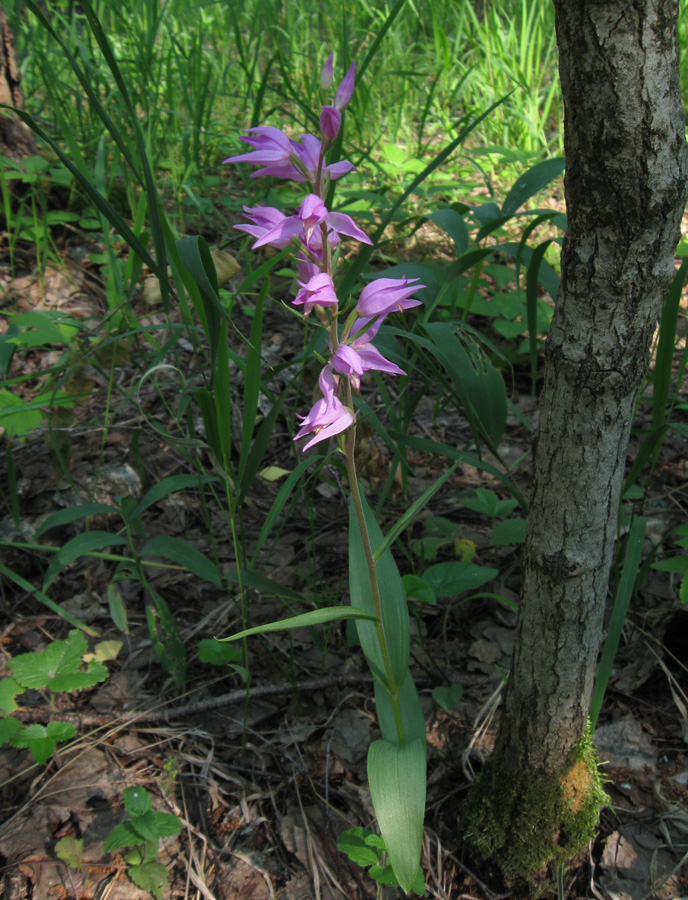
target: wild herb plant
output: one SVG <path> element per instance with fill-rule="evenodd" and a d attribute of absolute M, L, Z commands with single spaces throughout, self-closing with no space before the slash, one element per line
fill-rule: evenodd
<path fill-rule="evenodd" d="M 89 661 L 84 669 L 83 658 L 87 650 L 86 640 L 81 631 L 72 630 L 65 641 L 54 641 L 43 651 L 18 655 L 11 659 L 8 665 L 11 676 L 0 679 L 0 711 L 5 714 L 0 720 L 0 746 L 9 743 L 18 748 L 27 748 L 37 763 L 45 763 L 55 750 L 58 743 L 70 740 L 77 733 L 72 723 L 53 719 L 46 725 L 36 723 L 25 725 L 10 714 L 19 709 L 14 698 L 28 690 L 44 690 L 48 692 L 48 703 L 51 716 L 54 712 L 56 694 L 76 692 L 93 686 L 107 678 L 108 672 L 104 664 L 96 659 Z"/>
<path fill-rule="evenodd" d="M 342 310 L 334 281 L 339 247 L 342 235 L 370 245 L 371 241 L 348 215 L 328 209 L 331 183 L 355 168 L 347 161 L 328 162 L 327 154 L 340 134 L 343 113 L 353 97 L 355 70 L 353 63 L 336 90 L 333 102 L 322 105 L 319 122 L 322 140 L 305 133 L 298 143 L 273 126 L 253 127 L 243 139 L 253 150 L 224 161 L 264 166 L 254 175 L 269 175 L 305 183 L 307 193 L 295 214 L 289 216 L 271 207 L 244 207 L 250 224 L 236 226 L 256 239 L 253 248 L 268 245 L 280 250 L 292 246 L 297 254 L 300 289 L 292 303 L 303 308 L 304 318 L 314 313 L 325 334 L 328 351 L 318 379 L 319 398 L 302 421 L 294 440 L 310 437 L 303 450 L 335 437 L 338 451 L 344 456 L 351 498 L 349 533 L 349 588 L 352 606 L 317 610 L 266 626 L 250 628 L 225 640 L 234 640 L 270 630 L 295 628 L 343 619 L 354 619 L 362 649 L 375 678 L 376 703 L 382 738 L 371 745 L 368 755 L 368 777 L 372 800 L 395 878 L 406 892 L 418 884 L 426 785 L 425 721 L 409 668 L 410 634 L 405 591 L 389 544 L 411 518 L 407 514 L 385 539 L 359 485 L 355 456 L 357 415 L 353 397 L 367 371 L 405 375 L 397 364 L 385 358 L 371 343 L 387 315 L 421 305 L 413 295 L 425 286 L 414 280 L 377 277 L 363 288 L 354 309 Z M 333 83 L 332 54 L 321 71 L 320 86 L 325 94 Z M 428 500 L 444 478 L 422 500 Z"/>
<path fill-rule="evenodd" d="M 158 859 L 160 840 L 174 836 L 182 830 L 183 824 L 176 815 L 153 810 L 151 797 L 143 787 L 139 786 L 125 789 L 123 797 L 127 818 L 123 823 L 115 825 L 103 843 L 103 852 L 118 853 L 125 851 L 122 855 L 127 866 L 127 874 L 138 887 L 160 900 L 168 886 L 169 879 L 166 867 Z M 83 865 L 83 838 L 62 838 L 55 844 L 55 855 L 74 870 L 79 871 Z"/>

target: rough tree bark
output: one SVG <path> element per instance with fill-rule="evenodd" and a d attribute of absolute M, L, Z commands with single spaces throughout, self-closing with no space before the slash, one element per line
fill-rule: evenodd
<path fill-rule="evenodd" d="M 24 98 L 21 86 L 21 74 L 17 65 L 14 47 L 14 39 L 3 8 L 0 3 L 0 103 L 24 110 Z M 28 127 L 13 114 L 3 109 L 0 113 L 0 154 L 17 159 L 38 153 L 38 145 L 34 136 Z"/>
<path fill-rule="evenodd" d="M 568 227 L 562 250 L 562 281 L 546 349 L 540 421 L 534 449 L 534 470 L 525 554 L 524 585 L 513 662 L 495 749 L 474 789 L 468 812 L 467 838 L 474 854 L 510 883 L 535 883 L 548 864 L 569 858 L 588 843 L 596 824 L 602 795 L 595 760 L 585 728 L 601 638 L 618 506 L 632 416 L 663 297 L 674 270 L 674 256 L 688 183 L 688 162 L 679 84 L 676 0 L 554 0 L 565 116 L 566 192 Z"/>

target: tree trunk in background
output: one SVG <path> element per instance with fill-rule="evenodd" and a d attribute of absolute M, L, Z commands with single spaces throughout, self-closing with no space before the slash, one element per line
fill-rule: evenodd
<path fill-rule="evenodd" d="M 21 76 L 17 65 L 14 47 L 14 39 L 3 9 L 0 4 L 0 103 L 24 109 L 24 97 L 20 86 Z M 4 110 L 0 110 L 0 155 L 8 156 L 17 159 L 38 153 L 38 145 L 30 129 L 14 115 Z"/>
<path fill-rule="evenodd" d="M 466 835 L 473 853 L 509 883 L 534 884 L 548 863 L 562 861 L 585 847 L 597 823 L 601 790 L 586 725 L 602 630 L 620 493 L 635 401 L 649 360 L 649 350 L 664 295 L 674 270 L 674 253 L 686 197 L 688 165 L 679 83 L 676 0 L 554 0 L 565 116 L 566 192 L 568 227 L 562 250 L 562 281 L 546 349 L 540 421 L 534 449 L 534 473 L 525 552 L 524 585 L 513 662 L 495 749 L 474 789 L 470 802 Z"/>

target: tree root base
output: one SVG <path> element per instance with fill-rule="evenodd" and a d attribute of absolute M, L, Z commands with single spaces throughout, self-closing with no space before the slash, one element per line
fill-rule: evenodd
<path fill-rule="evenodd" d="M 516 771 L 502 760 L 496 766 L 494 758 L 489 759 L 470 796 L 465 839 L 474 858 L 484 868 L 499 874 L 504 885 L 521 889 L 536 895 L 549 887 L 547 876 L 585 849 L 595 833 L 601 807 L 608 801 L 598 769 L 598 760 L 589 729 L 571 752 L 560 772 L 534 776 L 532 772 Z"/>

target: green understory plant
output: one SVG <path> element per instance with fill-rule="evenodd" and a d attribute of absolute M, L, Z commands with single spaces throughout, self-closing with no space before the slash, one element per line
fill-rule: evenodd
<path fill-rule="evenodd" d="M 0 746 L 9 743 L 18 748 L 27 748 L 36 762 L 45 763 L 56 749 L 58 743 L 69 740 L 75 736 L 77 730 L 71 723 L 51 718 L 54 712 L 57 694 L 76 692 L 93 686 L 107 678 L 108 671 L 101 661 L 96 658 L 89 661 L 84 669 L 84 656 L 87 650 L 86 639 L 80 630 L 72 630 L 65 641 L 53 641 L 45 650 L 14 656 L 7 665 L 11 675 L 0 680 L 0 710 L 4 715 L 0 720 Z M 18 709 L 14 698 L 28 690 L 47 690 L 51 721 L 46 725 L 36 723 L 25 725 L 11 714 Z"/>
<path fill-rule="evenodd" d="M 169 879 L 166 867 L 158 858 L 160 841 L 178 834 L 184 826 L 176 815 L 153 810 L 151 797 L 143 787 L 138 786 L 125 789 L 123 797 L 127 818 L 123 823 L 115 825 L 103 843 L 103 852 L 117 854 L 123 851 L 122 855 L 127 866 L 127 875 L 140 888 L 160 900 L 168 886 Z M 77 872 L 84 866 L 83 853 L 83 839 L 67 837 L 58 841 L 55 846 L 55 855 Z"/>

